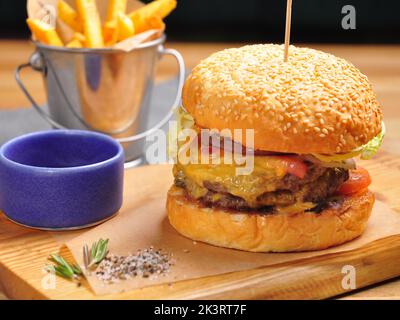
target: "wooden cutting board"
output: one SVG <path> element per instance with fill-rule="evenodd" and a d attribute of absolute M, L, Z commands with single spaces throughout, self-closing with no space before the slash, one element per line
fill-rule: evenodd
<path fill-rule="evenodd" d="M 43 268 L 46 263 L 49 253 L 57 252 L 61 246 L 49 232 L 37 231 L 18 226 L 8 221 L 4 216 L 0 214 L 0 285 L 8 297 L 20 299 L 130 299 L 144 299 L 148 298 L 161 299 L 181 298 L 206 299 L 245 299 L 258 298 L 281 299 L 315 299 L 326 298 L 348 292 L 340 286 L 343 275 L 341 271 L 343 265 L 349 264 L 357 268 L 357 289 L 400 275 L 400 230 L 398 235 L 381 239 L 355 250 L 288 262 L 266 267 L 174 283 L 170 285 L 160 285 L 118 294 L 105 296 L 95 296 L 86 282 L 79 287 L 74 283 L 61 279 L 57 279 L 56 289 L 43 289 L 42 283 L 44 275 Z M 400 215 L 400 159 L 396 156 L 382 152 L 376 158 L 363 164 L 370 172 L 373 178 L 372 189 L 379 200 L 385 202 Z M 136 184 L 134 169 L 126 171 L 126 185 Z M 149 179 L 157 179 L 149 166 Z M 71 257 L 69 252 L 62 248 L 63 255 Z M 63 235 L 70 236 L 79 235 L 79 231 Z M 166 168 L 165 174 L 169 174 L 170 168 Z"/>

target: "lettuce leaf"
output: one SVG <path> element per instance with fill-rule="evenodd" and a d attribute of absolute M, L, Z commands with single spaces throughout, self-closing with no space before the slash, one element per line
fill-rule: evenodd
<path fill-rule="evenodd" d="M 180 107 L 175 110 L 175 115 L 177 123 L 176 132 L 173 132 L 173 126 L 167 133 L 167 153 L 170 159 L 175 159 L 178 153 L 180 145 L 178 138 L 180 132 L 185 129 L 195 129 L 195 122 L 193 117 L 182 108 L 184 107 Z"/>
<path fill-rule="evenodd" d="M 177 109 L 176 115 L 178 123 L 178 132 L 179 132 L 184 129 L 193 128 L 195 124 L 195 122 L 193 116 L 188 113 L 181 107 Z"/>
<path fill-rule="evenodd" d="M 321 161 L 326 162 L 334 162 L 341 161 L 359 156 L 364 160 L 368 160 L 372 158 L 376 154 L 382 143 L 386 130 L 384 123 L 382 121 L 382 129 L 380 133 L 368 142 L 368 143 L 357 148 L 348 153 L 344 154 L 325 155 L 323 154 L 311 154 Z"/>
<path fill-rule="evenodd" d="M 381 145 L 386 132 L 386 129 L 384 124 L 382 121 L 382 129 L 380 133 L 366 144 L 367 145 L 362 146 L 361 155 L 360 153 L 360 158 L 364 160 L 368 160 L 372 158 L 377 152 Z"/>

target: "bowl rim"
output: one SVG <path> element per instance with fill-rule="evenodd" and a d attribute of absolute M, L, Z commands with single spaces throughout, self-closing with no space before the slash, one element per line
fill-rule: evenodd
<path fill-rule="evenodd" d="M 116 160 L 124 158 L 122 145 L 115 140 L 107 135 L 93 131 L 72 129 L 59 129 L 55 130 L 48 130 L 38 131 L 22 135 L 12 139 L 3 144 L 0 148 L 0 161 L 13 166 L 33 171 L 50 172 L 57 172 L 61 173 L 66 172 L 73 172 L 85 170 L 93 170 L 98 169 L 116 161 Z M 24 140 L 41 136 L 46 136 L 51 135 L 55 136 L 60 135 L 76 135 L 93 137 L 104 140 L 117 147 L 117 151 L 113 156 L 102 161 L 80 166 L 66 167 L 45 167 L 23 164 L 16 161 L 12 160 L 5 156 L 5 152 L 11 146 L 19 143 Z"/>

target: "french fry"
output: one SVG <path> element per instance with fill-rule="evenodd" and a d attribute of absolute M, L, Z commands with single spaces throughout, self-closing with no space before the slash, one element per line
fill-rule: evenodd
<path fill-rule="evenodd" d="M 82 42 L 77 39 L 74 39 L 70 41 L 66 46 L 68 48 L 82 48 L 83 46 Z"/>
<path fill-rule="evenodd" d="M 82 43 L 85 43 L 86 39 L 84 35 L 83 34 L 78 32 L 74 32 L 72 39 L 72 40 L 76 40 Z"/>
<path fill-rule="evenodd" d="M 76 10 L 72 8 L 69 4 L 62 0 L 59 0 L 57 4 L 57 9 L 58 13 L 57 16 L 61 20 L 76 32 L 82 32 L 82 24 L 80 20 L 79 16 Z"/>
<path fill-rule="evenodd" d="M 38 19 L 34 19 L 28 18 L 27 23 L 32 33 L 37 40 L 46 44 L 54 46 L 63 46 L 63 44 L 58 35 L 55 29 L 55 28 L 44 22 Z"/>
<path fill-rule="evenodd" d="M 119 13 L 125 13 L 126 11 L 127 4 L 127 0 L 109 0 L 109 2 L 107 12 L 106 22 L 110 21 L 114 21 L 116 20 Z"/>
<path fill-rule="evenodd" d="M 165 28 L 165 24 L 159 16 L 151 16 L 146 18 L 140 16 L 134 23 L 135 28 L 135 32 L 136 34 L 144 32 L 153 29 L 162 30 L 163 32 Z"/>
<path fill-rule="evenodd" d="M 110 0 L 108 6 L 107 11 L 107 15 L 105 23 L 103 27 L 103 33 L 104 41 L 108 44 L 113 44 L 117 41 L 118 15 L 119 13 L 125 14 L 127 4 L 127 0 Z"/>
<path fill-rule="evenodd" d="M 105 45 L 106 46 L 110 46 L 117 42 L 117 21 L 108 21 L 110 22 L 106 22 L 103 26 L 103 34 Z"/>
<path fill-rule="evenodd" d="M 76 0 L 76 6 L 83 25 L 83 29 L 85 37 L 86 38 L 85 43 L 86 47 L 91 48 L 99 48 L 104 47 L 104 42 L 103 38 L 100 18 L 95 0 Z"/>
<path fill-rule="evenodd" d="M 74 33 L 74 30 L 64 23 L 61 19 L 57 19 L 56 22 L 55 29 L 61 40 L 64 44 L 67 43 L 72 40 L 72 37 Z"/>
<path fill-rule="evenodd" d="M 118 42 L 126 39 L 134 35 L 135 31 L 135 28 L 132 20 L 126 15 L 122 13 L 119 13 L 117 17 L 117 40 Z"/>
<path fill-rule="evenodd" d="M 176 8 L 177 2 L 176 0 L 156 0 L 134 11 L 129 14 L 130 17 L 136 25 L 136 19 L 143 19 L 145 20 L 153 16 L 157 16 L 162 19 L 169 15 L 172 11 Z"/>
<path fill-rule="evenodd" d="M 119 13 L 117 17 L 116 24 L 113 22 L 113 31 L 112 38 L 105 42 L 106 46 L 111 46 L 118 42 L 119 42 L 134 35 L 135 33 L 135 28 L 132 20 L 126 15 L 122 13 Z M 104 26 L 107 27 L 107 25 Z"/>

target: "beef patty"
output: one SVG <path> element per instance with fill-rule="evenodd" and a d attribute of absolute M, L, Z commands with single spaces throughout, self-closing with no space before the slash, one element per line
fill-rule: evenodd
<path fill-rule="evenodd" d="M 290 174 L 286 174 L 279 182 L 276 190 L 272 192 L 266 192 L 258 196 L 255 204 L 250 205 L 242 198 L 231 194 L 219 183 L 204 181 L 203 186 L 206 190 L 205 194 L 196 199 L 206 206 L 210 207 L 214 206 L 229 209 L 240 210 L 244 211 L 253 210 L 269 211 L 274 206 L 288 206 L 300 202 L 306 202 L 321 203 L 334 194 L 340 185 L 348 179 L 349 175 L 348 170 L 340 168 L 326 168 L 308 162 L 308 168 L 306 176 L 302 179 Z M 188 178 L 181 174 L 175 177 L 175 184 L 180 187 L 190 190 L 187 185 L 191 183 Z"/>

